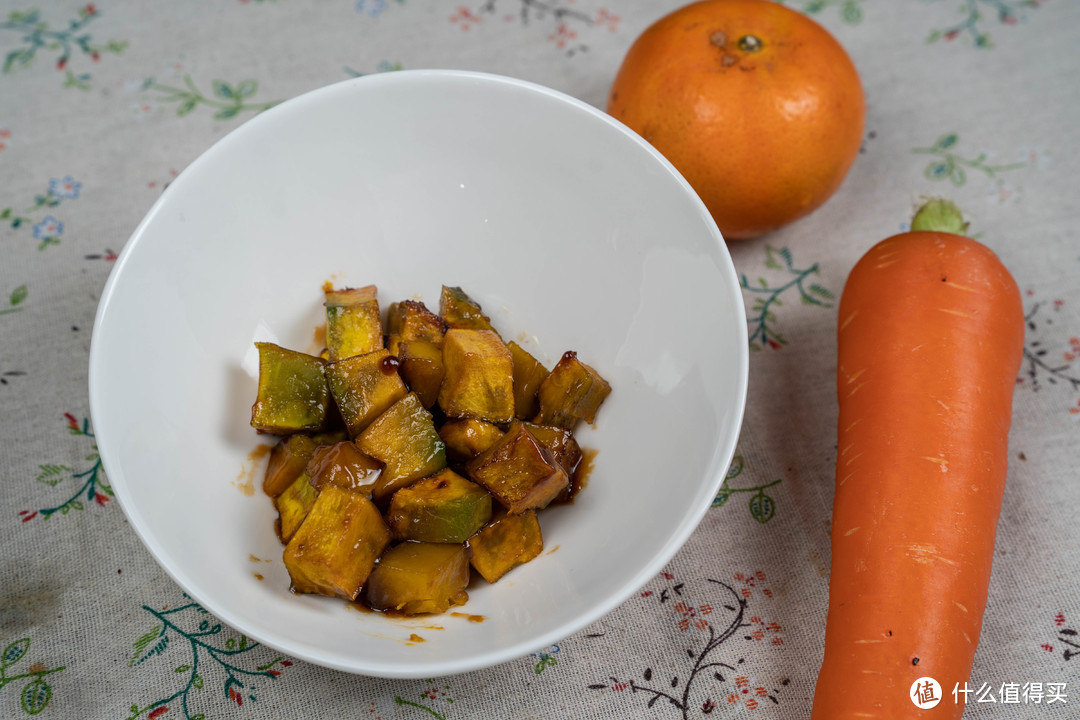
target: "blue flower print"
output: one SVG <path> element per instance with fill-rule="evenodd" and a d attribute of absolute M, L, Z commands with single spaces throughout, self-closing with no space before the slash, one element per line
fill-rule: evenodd
<path fill-rule="evenodd" d="M 70 176 L 66 176 L 62 179 L 51 179 L 49 186 L 49 193 L 59 198 L 75 199 L 78 198 L 82 184 Z"/>
<path fill-rule="evenodd" d="M 357 0 L 356 7 L 356 11 L 362 13 L 366 13 L 373 17 L 379 16 L 386 8 L 386 0 Z"/>
<path fill-rule="evenodd" d="M 45 217 L 42 221 L 33 225 L 33 236 L 37 239 L 44 239 L 55 238 L 61 236 L 63 232 L 63 223 L 59 221 L 54 217 L 50 215 Z"/>

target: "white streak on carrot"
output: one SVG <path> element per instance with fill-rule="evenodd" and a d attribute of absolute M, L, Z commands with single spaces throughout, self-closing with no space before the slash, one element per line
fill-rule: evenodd
<path fill-rule="evenodd" d="M 958 563 L 940 555 L 938 550 L 935 546 L 927 544 L 913 544 L 908 546 L 909 556 L 916 562 L 923 564 L 929 564 L 936 560 L 955 567 Z"/>
<path fill-rule="evenodd" d="M 849 397 L 853 395 L 861 388 L 867 384 L 868 383 L 864 382 L 856 386 L 848 393 L 847 397 Z"/>
<path fill-rule="evenodd" d="M 858 311 L 856 310 L 844 320 L 842 324 L 840 325 L 839 330 L 843 330 L 857 315 Z"/>
<path fill-rule="evenodd" d="M 967 608 L 962 604 L 954 600 L 953 603 L 956 606 L 962 611 L 966 614 L 968 612 Z"/>
<path fill-rule="evenodd" d="M 977 290 L 971 287 L 963 285 L 950 281 L 945 282 L 946 285 L 963 291 L 970 292 L 978 292 Z"/>
<path fill-rule="evenodd" d="M 861 528 L 858 526 L 855 527 L 850 529 L 844 533 L 845 537 L 850 536 L 859 530 Z"/>
<path fill-rule="evenodd" d="M 846 454 L 851 448 L 855 446 L 855 443 L 851 443 L 841 450 L 840 454 L 841 456 Z"/>
<path fill-rule="evenodd" d="M 850 458 L 846 461 L 845 465 L 849 465 L 853 462 L 859 457 L 861 457 L 862 453 L 860 453 Z"/>
<path fill-rule="evenodd" d="M 847 378 L 847 383 L 850 384 L 852 383 L 860 376 L 865 372 L 866 368 L 864 368 Z"/>
<path fill-rule="evenodd" d="M 854 426 L 860 422 L 861 422 L 862 418 L 858 418 L 845 428 L 845 432 L 851 430 Z"/>
<path fill-rule="evenodd" d="M 924 456 L 920 458 L 926 460 L 927 460 L 933 463 L 938 464 L 942 473 L 948 472 L 948 462 L 945 458 Z"/>
<path fill-rule="evenodd" d="M 945 308 L 936 308 L 942 312 L 960 317 L 969 318 L 972 316 L 961 311 Z"/>

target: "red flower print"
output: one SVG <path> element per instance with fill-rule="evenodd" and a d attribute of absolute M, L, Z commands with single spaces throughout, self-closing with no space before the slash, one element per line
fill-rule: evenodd
<path fill-rule="evenodd" d="M 146 720 L 154 720 L 168 712 L 170 708 L 167 706 L 163 706 L 157 708 L 149 713 Z"/>
<path fill-rule="evenodd" d="M 463 6 L 459 6 L 454 14 L 450 18 L 450 22 L 458 24 L 463 31 L 469 30 L 471 26 L 480 23 L 482 18 L 478 16 L 467 7 Z"/>
<path fill-rule="evenodd" d="M 598 13 L 594 21 L 596 25 L 604 27 L 605 25 L 610 32 L 614 32 L 616 31 L 621 18 L 617 15 L 609 11 L 605 8 L 601 8 Z"/>
<path fill-rule="evenodd" d="M 557 47 L 561 49 L 565 47 L 567 43 L 577 37 L 577 32 L 573 30 L 565 23 L 560 23 L 552 34 L 548 36 L 548 40 L 555 43 Z"/>

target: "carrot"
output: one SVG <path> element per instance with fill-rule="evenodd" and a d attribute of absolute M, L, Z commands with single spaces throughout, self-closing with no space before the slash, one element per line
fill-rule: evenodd
<path fill-rule="evenodd" d="M 987 597 L 996 530 L 1005 482 L 1012 397 L 1022 353 L 1024 324 L 1021 300 L 1015 281 L 993 252 L 972 239 L 949 233 L 922 231 L 893 236 L 873 247 L 853 268 L 842 294 L 838 318 L 838 457 L 831 537 L 832 561 L 824 657 L 814 696 L 812 720 L 961 718 L 966 695 L 953 696 L 954 686 L 963 689 L 970 676 Z M 912 700 L 912 683 L 927 675 L 939 682 L 941 702 L 932 709 L 920 709 Z"/>

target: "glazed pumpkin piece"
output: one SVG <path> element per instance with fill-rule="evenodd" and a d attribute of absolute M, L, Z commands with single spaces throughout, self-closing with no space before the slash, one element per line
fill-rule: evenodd
<path fill-rule="evenodd" d="M 583 453 L 575 438 L 573 431 L 561 427 L 523 423 L 527 430 L 543 445 L 552 452 L 555 459 L 565 470 L 570 480 L 570 484 L 560 494 L 555 500 L 562 502 L 572 500 L 578 489 L 575 484 L 575 473 L 583 458 Z"/>
<path fill-rule="evenodd" d="M 443 543 L 462 543 L 488 522 L 492 515 L 492 500 L 490 492 L 446 468 L 433 475 L 419 480 L 393 493 L 386 518 L 395 539 Z"/>
<path fill-rule="evenodd" d="M 326 338 L 328 357 L 331 362 L 369 353 L 383 348 L 383 333 L 376 286 L 370 285 L 360 288 L 348 288 L 336 290 L 328 286 L 324 287 L 327 319 Z"/>
<path fill-rule="evenodd" d="M 537 392 L 541 383 L 549 374 L 548 370 L 533 356 L 514 341 L 509 341 L 507 346 L 511 353 L 513 364 L 513 376 L 515 415 L 518 419 L 526 420 L 534 417 L 538 410 Z"/>
<path fill-rule="evenodd" d="M 305 473 L 301 473 L 291 485 L 275 498 L 275 505 L 279 514 L 277 526 L 279 536 L 283 543 L 287 543 L 306 518 L 317 498 L 318 492 L 310 483 L 310 479 Z"/>
<path fill-rule="evenodd" d="M 306 468 L 306 473 L 312 486 L 319 492 L 329 484 L 370 495 L 370 491 L 382 470 L 382 463 L 362 453 L 354 442 L 346 440 L 332 445 L 316 448 Z"/>
<path fill-rule="evenodd" d="M 569 477 L 566 471 L 556 460 L 551 451 L 542 444 L 520 422 L 515 421 L 502 438 L 466 465 L 466 470 L 470 478 L 490 491 L 510 514 L 519 514 L 531 509 L 539 509 L 545 507 L 569 485 Z"/>
<path fill-rule="evenodd" d="M 441 345 L 446 328 L 445 321 L 426 307 L 423 302 L 412 300 L 407 300 L 391 304 L 388 313 L 388 335 L 397 336 L 400 341 L 421 340 Z"/>
<path fill-rule="evenodd" d="M 259 374 L 257 398 L 252 407 L 251 425 L 262 433 L 287 434 L 319 430 L 324 426 L 330 398 L 322 359 L 265 342 L 256 342 L 259 355 Z"/>
<path fill-rule="evenodd" d="M 398 372 L 398 362 L 385 348 L 370 353 L 327 364 L 326 371 L 330 389 L 350 436 L 355 438 L 374 420 L 383 412 L 407 394 L 408 390 Z"/>
<path fill-rule="evenodd" d="M 454 329 L 447 330 L 443 345 L 445 372 L 437 403 L 448 417 L 471 417 L 494 423 L 505 423 L 514 419 L 513 360 L 510 351 L 497 335 L 490 330 Z"/>
<path fill-rule="evenodd" d="M 317 446 L 315 441 L 309 436 L 300 434 L 287 437 L 277 444 L 271 451 L 262 485 L 264 492 L 271 497 L 277 497 L 286 489 L 303 473 Z"/>
<path fill-rule="evenodd" d="M 577 352 L 567 351 L 539 387 L 538 398 L 540 409 L 534 421 L 538 424 L 559 426 L 571 429 L 582 419 L 589 423 L 593 422 L 597 411 L 603 401 L 611 391 L 611 387 L 594 369 L 577 359 Z"/>
<path fill-rule="evenodd" d="M 307 517 L 285 548 L 284 560 L 291 577 L 293 590 L 302 593 L 316 593 L 355 600 L 378 558 L 390 541 L 390 534 L 377 508 L 364 495 L 329 484 L 320 493 Z"/>
<path fill-rule="evenodd" d="M 460 287 L 452 287 L 443 285 L 441 289 L 439 314 L 445 322 L 448 328 L 480 329 L 495 332 L 488 316 L 483 313 L 480 305 L 469 297 Z"/>
<path fill-rule="evenodd" d="M 471 418 L 460 418 L 448 420 L 442 424 L 438 431 L 446 446 L 448 458 L 454 461 L 463 462 L 471 459 L 487 449 L 504 435 L 504 431 L 494 424 Z"/>
<path fill-rule="evenodd" d="M 464 604 L 468 598 L 466 590 L 470 578 L 468 550 L 464 545 L 416 542 L 404 542 L 385 551 L 368 579 L 365 592 L 368 605 L 373 609 L 394 611 L 409 615 L 444 612 L 452 606 Z"/>
<path fill-rule="evenodd" d="M 371 423 L 357 439 L 357 445 L 363 453 L 384 463 L 385 467 L 375 484 L 372 495 L 376 502 L 383 503 L 397 490 L 419 479 L 435 473 L 447 466 L 445 446 L 435 429 L 432 415 L 424 408 L 416 394 L 410 392 Z"/>
<path fill-rule="evenodd" d="M 471 564 L 487 582 L 494 583 L 510 570 L 537 557 L 543 549 L 542 533 L 535 511 L 530 510 L 518 515 L 510 515 L 501 509 L 490 522 L 467 541 L 471 552 Z"/>
<path fill-rule="evenodd" d="M 425 340 L 403 340 L 398 344 L 397 355 L 401 363 L 399 372 L 409 389 L 416 393 L 426 409 L 432 407 L 437 401 L 444 375 L 443 351 L 440 344 Z"/>

